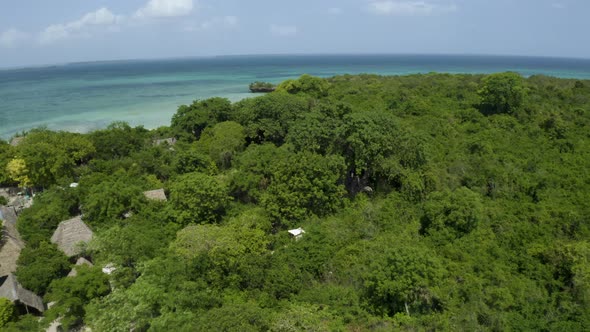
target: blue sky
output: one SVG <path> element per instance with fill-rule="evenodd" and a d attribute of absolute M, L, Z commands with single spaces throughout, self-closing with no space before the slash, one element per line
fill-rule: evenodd
<path fill-rule="evenodd" d="M 321 53 L 413 53 L 534 55 L 590 58 L 590 19 L 590 0 L 297 0 L 68 0 L 0 0 L 0 67 L 20 66 L 83 61 L 238 54 Z"/>

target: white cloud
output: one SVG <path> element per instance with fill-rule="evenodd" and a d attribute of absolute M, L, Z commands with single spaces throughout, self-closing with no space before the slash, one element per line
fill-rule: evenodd
<path fill-rule="evenodd" d="M 455 11 L 457 8 L 455 4 L 443 5 L 437 3 L 426 1 L 400 0 L 388 0 L 384 1 L 380 0 L 375 0 L 370 2 L 368 8 L 370 12 L 379 15 L 403 16 L 422 15 L 429 15 L 438 12 L 444 12 Z"/>
<path fill-rule="evenodd" d="M 341 8 L 333 7 L 328 9 L 328 13 L 332 15 L 338 15 L 342 14 L 343 10 Z"/>
<path fill-rule="evenodd" d="M 237 16 L 226 16 L 222 17 L 215 17 L 209 20 L 204 21 L 199 24 L 191 23 L 187 24 L 183 30 L 191 32 L 194 31 L 201 31 L 213 29 L 226 28 L 233 28 L 237 26 L 239 22 Z"/>
<path fill-rule="evenodd" d="M 111 27 L 121 21 L 123 17 L 114 15 L 113 13 L 106 8 L 101 8 L 94 12 L 88 13 L 78 20 L 63 24 L 57 24 L 51 25 L 46 28 L 40 33 L 39 40 L 40 44 L 48 44 L 71 37 L 78 36 L 82 36 L 88 34 L 87 28 L 94 26 L 104 26 Z"/>
<path fill-rule="evenodd" d="M 90 37 L 95 34 L 103 32 L 117 32 L 129 26 L 139 26 L 150 23 L 152 18 L 169 18 L 189 15 L 196 6 L 198 0 L 148 0 L 143 7 L 127 16 L 117 15 L 104 7 L 84 15 L 80 19 L 65 23 L 52 24 L 36 34 L 35 38 L 39 44 L 46 45 L 72 38 L 79 38 Z M 209 19 L 197 24 L 189 23 L 185 26 L 184 31 L 198 31 L 236 27 L 239 23 L 237 17 L 229 15 Z M 0 47 L 12 47 L 22 41 L 31 38 L 30 34 L 14 29 L 10 29 L 0 33 Z"/>
<path fill-rule="evenodd" d="M 273 35 L 278 36 L 293 36 L 297 34 L 298 30 L 296 26 L 281 26 L 273 24 L 270 27 L 270 31 Z"/>
<path fill-rule="evenodd" d="M 193 0 L 150 0 L 145 6 L 136 11 L 134 16 L 137 18 L 161 18 L 172 17 L 185 16 L 191 13 L 194 7 Z"/>
<path fill-rule="evenodd" d="M 21 42 L 29 38 L 29 34 L 13 28 L 3 31 L 0 35 L 0 47 L 4 47 L 9 48 L 17 46 Z"/>

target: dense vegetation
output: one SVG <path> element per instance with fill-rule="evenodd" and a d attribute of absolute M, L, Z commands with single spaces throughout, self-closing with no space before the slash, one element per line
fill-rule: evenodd
<path fill-rule="evenodd" d="M 65 326 L 88 325 L 95 331 L 414 331 L 429 330 L 452 331 L 586 331 L 590 329 L 590 131 L 590 82 L 535 76 L 525 79 L 511 72 L 486 76 L 433 74 L 392 77 L 365 75 L 321 79 L 309 76 L 280 84 L 274 93 L 233 103 L 219 97 L 180 107 L 170 126 L 151 131 L 121 123 L 84 135 L 34 129 L 17 148 L 0 142 L 0 182 L 44 189 L 31 208 L 20 214 L 18 228 L 27 243 L 16 274 L 23 285 L 57 304 L 46 312 L 41 326 L 60 316 Z M 79 267 L 77 277 L 65 277 L 71 265 L 48 240 L 60 221 L 81 213 L 96 235 L 84 253 L 97 267 Z M 14 317 L 13 311 L 0 301 L 0 315 L 8 330 L 33 329 L 40 324 L 29 316 Z M 168 203 L 148 201 L 141 191 L 164 187 L 168 193 Z M 155 138 L 178 137 L 175 146 L 153 144 Z M 301 226 L 306 232 L 296 241 L 285 230 Z M 118 268 L 108 277 L 99 269 L 111 262 Z M 74 180 L 80 187 L 67 187 Z"/>

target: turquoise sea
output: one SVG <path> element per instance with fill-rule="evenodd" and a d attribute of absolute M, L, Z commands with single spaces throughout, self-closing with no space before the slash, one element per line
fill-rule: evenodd
<path fill-rule="evenodd" d="M 16 133 L 36 127 L 45 126 L 50 129 L 84 132 L 103 127 L 114 121 L 126 121 L 133 125 L 144 125 L 147 129 L 170 124 L 170 119 L 179 105 L 214 96 L 226 97 L 233 101 L 252 96 L 247 89 L 250 82 L 257 81 L 268 81 L 276 83 L 305 73 L 325 77 L 343 74 L 372 73 L 386 75 L 401 75 L 415 73 L 442 72 L 451 73 L 488 73 L 504 71 L 515 71 L 527 76 L 538 74 L 567 78 L 590 79 L 590 59 L 543 58 L 539 57 L 416 55 L 320 55 L 282 56 L 228 56 L 201 58 L 80 63 L 32 68 L 0 70 L 0 138 L 8 139 Z"/>

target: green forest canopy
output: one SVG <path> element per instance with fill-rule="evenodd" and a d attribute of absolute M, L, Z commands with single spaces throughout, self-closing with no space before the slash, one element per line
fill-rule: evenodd
<path fill-rule="evenodd" d="M 582 331 L 590 329 L 590 131 L 590 82 L 540 76 L 522 77 L 512 72 L 487 75 L 430 74 L 405 76 L 347 75 L 325 79 L 309 76 L 279 84 L 275 92 L 234 103 L 219 97 L 181 106 L 169 126 L 151 130 L 120 123 L 85 135 L 33 129 L 17 148 L 0 141 L 0 182 L 5 185 L 25 185 L 44 190 L 19 217 L 18 228 L 26 242 L 16 274 L 20 282 L 55 304 L 40 322 L 26 315 L 16 317 L 8 304 L 1 322 L 8 331 L 39 329 L 59 316 L 66 327 L 86 325 L 97 331 L 203 331 L 388 331 L 392 330 L 489 331 L 531 330 L 544 331 Z M 96 235 L 83 254 L 97 266 L 79 268 L 77 277 L 66 277 L 71 265 L 49 240 L 58 223 L 81 213 Z M 141 192 L 165 187 L 168 202 L 149 201 Z M 301 227 L 306 231 L 298 241 L 290 237 L 286 230 Z M 117 268 L 111 276 L 104 275 L 99 269 L 110 262 Z M 169 136 L 179 139 L 174 146 L 153 143 Z M 79 182 L 78 188 L 68 188 L 72 181 Z"/>

